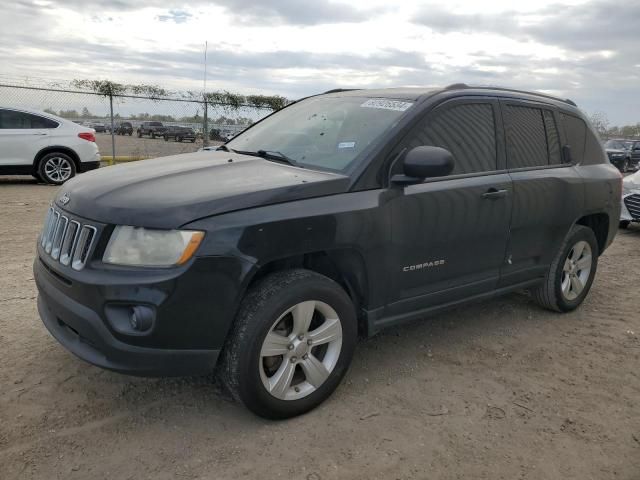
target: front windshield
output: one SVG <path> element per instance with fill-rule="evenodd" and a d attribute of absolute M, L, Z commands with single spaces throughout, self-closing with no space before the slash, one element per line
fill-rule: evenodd
<path fill-rule="evenodd" d="M 243 152 L 276 152 L 287 157 L 297 164 L 339 171 L 345 171 L 358 155 L 374 142 L 386 131 L 393 127 L 401 116 L 412 106 L 412 102 L 381 98 L 320 96 L 310 98 L 290 106 L 274 114 L 238 136 L 225 145 L 231 149 Z"/>

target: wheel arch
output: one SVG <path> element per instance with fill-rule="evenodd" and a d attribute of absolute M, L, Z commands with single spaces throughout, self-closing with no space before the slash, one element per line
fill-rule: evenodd
<path fill-rule="evenodd" d="M 260 279 L 269 274 L 279 271 L 296 268 L 301 268 L 316 272 L 333 280 L 343 288 L 351 299 L 355 307 L 358 320 L 358 334 L 366 337 L 368 328 L 362 311 L 368 305 L 368 279 L 366 265 L 362 256 L 356 249 L 348 248 L 341 248 L 333 250 L 322 250 L 293 255 L 271 260 L 258 266 L 247 285 L 247 290 Z"/>
<path fill-rule="evenodd" d="M 577 225 L 581 225 L 590 228 L 594 233 L 598 242 L 599 256 L 603 253 L 606 247 L 610 229 L 610 223 L 609 214 L 601 212 L 599 213 L 593 213 L 579 218 L 576 222 Z"/>
<path fill-rule="evenodd" d="M 62 146 L 54 145 L 45 147 L 38 152 L 34 158 L 33 165 L 33 171 L 36 172 L 38 171 L 40 160 L 46 155 L 52 153 L 62 153 L 67 155 L 71 157 L 74 162 L 77 172 L 80 167 L 80 161 L 79 157 L 76 152 L 72 149 L 68 147 Z"/>

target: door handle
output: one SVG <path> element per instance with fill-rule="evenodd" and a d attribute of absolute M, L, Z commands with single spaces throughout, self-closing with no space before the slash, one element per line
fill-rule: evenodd
<path fill-rule="evenodd" d="M 498 199 L 506 197 L 508 194 L 508 190 L 504 189 L 497 189 L 492 187 L 486 192 L 481 195 L 485 199 Z"/>

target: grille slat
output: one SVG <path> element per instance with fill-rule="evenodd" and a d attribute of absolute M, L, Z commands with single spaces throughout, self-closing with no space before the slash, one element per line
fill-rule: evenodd
<path fill-rule="evenodd" d="M 70 266 L 75 270 L 82 270 L 86 265 L 97 237 L 98 230 L 95 226 L 78 222 L 52 207 L 47 212 L 40 240 L 41 245 L 46 253 L 50 255 L 52 259 L 59 261 L 63 265 Z"/>
<path fill-rule="evenodd" d="M 624 199 L 625 206 L 633 218 L 637 220 L 640 219 L 640 195 L 635 194 L 629 196 Z"/>

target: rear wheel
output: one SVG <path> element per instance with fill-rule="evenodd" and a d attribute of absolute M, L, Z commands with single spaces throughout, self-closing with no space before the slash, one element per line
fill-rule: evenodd
<path fill-rule="evenodd" d="M 548 309 L 560 312 L 565 312 L 573 310 L 581 304 L 589 291 L 596 273 L 598 258 L 598 247 L 595 235 L 590 228 L 579 225 L 575 225 L 565 239 L 561 248 L 552 263 L 542 284 L 532 291 L 534 299 L 542 306 Z"/>
<path fill-rule="evenodd" d="M 278 419 L 292 417 L 307 412 L 322 403 L 337 387 L 347 370 L 353 355 L 357 334 L 355 310 L 352 302 L 344 290 L 331 279 L 307 270 L 289 270 L 272 274 L 259 281 L 249 292 L 243 301 L 223 354 L 221 373 L 223 380 L 235 398 L 243 403 L 256 414 L 267 418 Z"/>
<path fill-rule="evenodd" d="M 38 173 L 42 180 L 49 184 L 60 185 L 62 184 L 74 176 L 76 172 L 74 161 L 68 155 L 61 153 L 54 152 L 46 155 L 40 160 L 39 164 Z"/>

